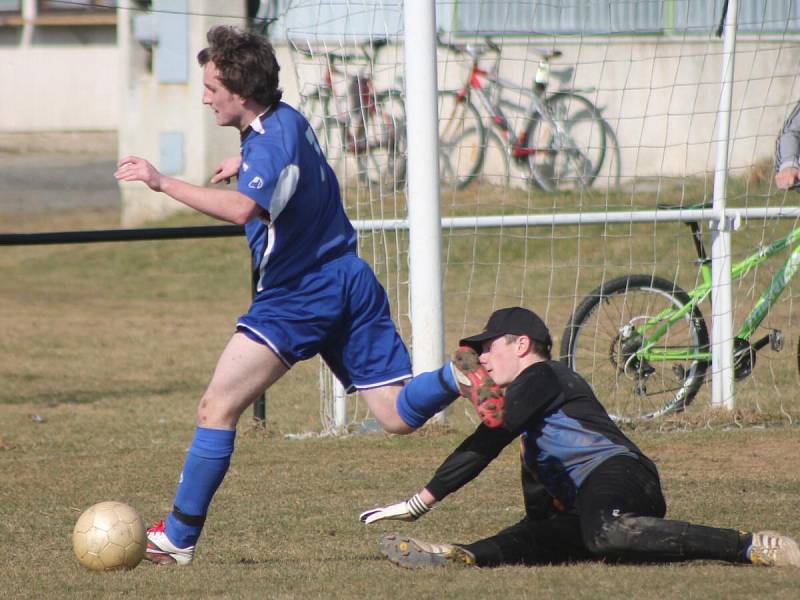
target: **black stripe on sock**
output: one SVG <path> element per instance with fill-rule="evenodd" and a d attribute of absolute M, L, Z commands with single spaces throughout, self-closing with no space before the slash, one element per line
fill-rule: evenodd
<path fill-rule="evenodd" d="M 188 515 L 180 511 L 177 506 L 173 506 L 173 510 L 172 512 L 176 519 L 187 525 L 192 526 L 203 526 L 206 519 L 206 515 Z"/>

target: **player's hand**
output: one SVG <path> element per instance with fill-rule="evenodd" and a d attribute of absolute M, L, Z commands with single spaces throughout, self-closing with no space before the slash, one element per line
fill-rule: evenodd
<path fill-rule="evenodd" d="M 365 524 L 369 524 L 383 520 L 391 520 L 414 521 L 423 515 L 430 511 L 430 507 L 417 494 L 408 500 L 394 504 L 365 511 L 360 514 L 360 521 Z"/>
<path fill-rule="evenodd" d="M 240 155 L 236 155 L 225 159 L 217 165 L 210 180 L 212 184 L 220 183 L 221 182 L 230 183 L 232 177 L 238 176 L 238 174 L 242 160 Z"/>
<path fill-rule="evenodd" d="M 796 184 L 800 178 L 800 169 L 794 167 L 790 167 L 784 169 L 777 173 L 775 178 L 778 188 L 783 189 L 788 189 Z"/>
<path fill-rule="evenodd" d="M 120 181 L 142 181 L 154 191 L 161 191 L 161 185 L 162 175 L 151 163 L 142 158 L 134 156 L 128 156 L 121 159 L 117 164 L 117 169 L 114 174 L 115 178 Z"/>

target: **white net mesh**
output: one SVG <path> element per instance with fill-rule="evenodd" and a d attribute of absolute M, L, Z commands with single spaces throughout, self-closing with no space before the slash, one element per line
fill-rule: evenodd
<path fill-rule="evenodd" d="M 446 223 L 443 248 L 446 344 L 452 347 L 462 334 L 480 328 L 493 308 L 521 304 L 535 309 L 548 323 L 559 351 L 568 321 L 587 294 L 601 285 L 626 275 L 656 276 L 689 292 L 703 282 L 690 230 L 683 223 L 658 220 L 651 212 L 666 205 L 686 208 L 712 202 L 724 46 L 717 36 L 723 2 L 523 1 L 497 2 L 460 1 L 436 3 L 441 42 L 438 52 L 441 207 Z M 352 219 L 370 222 L 360 233 L 359 251 L 370 261 L 390 295 L 395 321 L 409 344 L 408 308 L 407 233 L 379 224 L 406 218 L 403 83 L 402 2 L 347 1 L 325 4 L 295 1 L 282 6 L 274 41 L 286 45 L 295 62 L 298 102 L 312 121 L 340 177 L 345 205 Z M 733 263 L 794 230 L 799 221 L 755 209 L 791 209 L 799 204 L 797 194 L 776 189 L 773 176 L 775 138 L 800 95 L 797 66 L 800 55 L 800 9 L 795 2 L 740 1 L 735 61 L 727 204 L 744 214 L 743 226 L 733 233 Z M 699 386 L 692 406 L 672 419 L 709 422 L 708 342 L 688 318 L 655 344 L 663 357 L 633 355 L 625 331 L 659 313 L 651 296 L 674 306 L 674 294 L 638 292 L 639 304 L 627 293 L 618 314 L 602 323 L 594 312 L 581 331 L 591 360 L 583 371 L 612 412 L 648 413 L 668 404 L 655 391 L 679 404 L 688 387 Z M 738 352 L 735 419 L 787 420 L 798 412 L 795 390 L 798 380 L 797 284 L 789 281 L 758 328 L 733 344 Z M 781 254 L 752 268 L 733 284 L 733 331 L 738 336 L 745 320 L 797 241 Z M 452 218 L 518 216 L 528 223 L 461 226 Z M 693 339 L 694 355 L 666 360 L 662 354 Z M 710 333 L 712 312 L 707 299 L 698 308 Z M 698 219 L 706 245 L 713 234 L 705 217 Z"/>

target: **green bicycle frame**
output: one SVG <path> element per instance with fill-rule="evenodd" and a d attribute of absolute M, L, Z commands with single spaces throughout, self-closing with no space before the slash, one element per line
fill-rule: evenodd
<path fill-rule="evenodd" d="M 691 300 L 679 309 L 667 308 L 648 320 L 636 329 L 643 341 L 641 348 L 636 353 L 637 358 L 653 362 L 658 361 L 697 360 L 711 362 L 711 352 L 707 350 L 692 350 L 685 348 L 660 348 L 654 347 L 673 324 L 694 312 L 695 308 L 710 294 L 712 288 L 710 263 L 706 261 L 701 266 L 702 283 L 687 293 Z M 774 303 L 784 290 L 800 267 L 800 244 L 791 253 L 782 267 L 775 275 L 746 318 L 736 335 L 737 338 L 748 340 L 766 316 Z M 732 266 L 731 274 L 734 281 L 741 279 L 753 268 L 776 254 L 800 241 L 800 228 L 795 228 L 792 232 L 766 246 Z"/>

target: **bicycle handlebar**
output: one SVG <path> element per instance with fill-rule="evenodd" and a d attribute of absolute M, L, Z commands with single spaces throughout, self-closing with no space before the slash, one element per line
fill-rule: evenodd
<path fill-rule="evenodd" d="M 336 63 L 346 64 L 366 58 L 369 62 L 374 62 L 377 58 L 379 51 L 389 43 L 388 38 L 377 38 L 362 43 L 357 46 L 360 54 L 350 53 L 344 53 L 336 51 L 315 51 L 308 47 L 304 47 L 297 44 L 291 44 L 298 53 L 310 58 L 324 57 L 329 64 Z"/>
<path fill-rule="evenodd" d="M 503 48 L 490 37 L 486 35 L 481 43 L 477 43 L 455 44 L 442 39 L 442 33 L 440 30 L 437 34 L 437 45 L 450 50 L 458 54 L 467 54 L 476 61 L 481 57 L 485 50 L 489 50 L 499 55 Z M 561 57 L 563 53 L 559 50 L 549 50 L 544 48 L 534 47 L 528 49 L 533 51 L 540 56 L 543 61 L 546 62 L 552 59 Z"/>
<path fill-rule="evenodd" d="M 447 49 L 457 54 L 466 54 L 477 61 L 487 49 L 499 55 L 503 49 L 495 42 L 494 42 L 490 36 L 485 36 L 482 43 L 475 43 L 457 44 L 443 40 L 441 30 L 436 35 L 437 45 Z"/>

